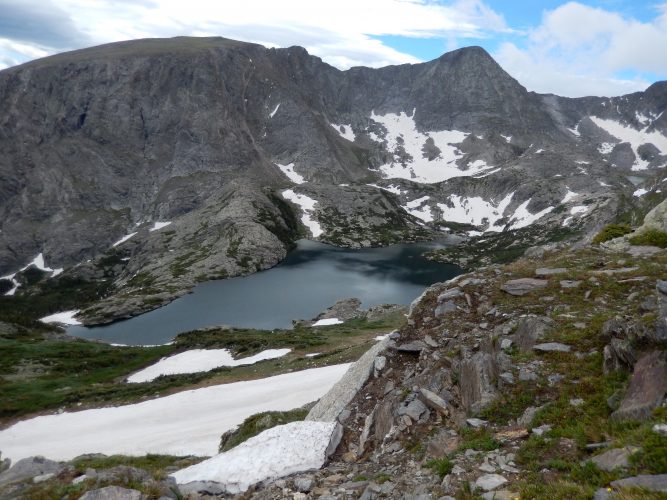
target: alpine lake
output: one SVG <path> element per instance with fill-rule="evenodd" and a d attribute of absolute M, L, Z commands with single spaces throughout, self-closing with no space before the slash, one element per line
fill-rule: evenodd
<path fill-rule="evenodd" d="M 451 279 L 463 271 L 457 266 L 428 260 L 422 255 L 427 251 L 448 246 L 447 240 L 424 243 L 401 244 L 377 248 L 347 249 L 301 239 L 283 261 L 273 268 L 247 276 L 206 282 L 196 286 L 192 292 L 156 310 L 128 319 L 101 326 L 71 326 L 66 330 L 70 335 L 118 344 L 133 345 L 157 345 L 167 343 L 180 333 L 210 326 L 226 325 L 236 327 L 270 330 L 280 328 L 290 328 L 295 319 L 311 319 L 338 300 L 355 297 L 361 300 L 363 309 L 382 304 L 408 305 L 429 285 Z"/>

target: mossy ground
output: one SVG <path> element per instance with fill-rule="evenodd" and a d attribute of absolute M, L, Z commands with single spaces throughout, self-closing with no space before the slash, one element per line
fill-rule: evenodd
<path fill-rule="evenodd" d="M 81 340 L 46 340 L 42 330 L 27 329 L 12 335 L 0 336 L 0 421 L 8 423 L 19 417 L 59 408 L 81 408 L 133 402 L 146 397 L 154 397 L 200 386 L 261 378 L 283 373 L 356 360 L 374 341 L 374 337 L 399 327 L 406 319 L 400 312 L 379 321 L 351 320 L 339 325 L 319 327 L 298 327 L 292 330 L 267 331 L 244 329 L 222 329 L 190 332 L 178 336 L 174 344 L 154 347 L 122 347 Z M 164 356 L 193 348 L 227 348 L 237 356 L 244 357 L 269 348 L 289 348 L 293 351 L 284 357 L 247 366 L 220 368 L 203 373 L 163 376 L 151 382 L 136 384 L 125 383 L 124 379 L 132 373 L 157 361 Z M 305 357 L 306 353 L 320 353 L 313 357 Z"/>
<path fill-rule="evenodd" d="M 505 425 L 520 416 L 528 406 L 544 406 L 534 418 L 533 427 L 548 423 L 553 428 L 543 436 L 533 435 L 523 443 L 517 454 L 517 462 L 523 471 L 517 485 L 522 498 L 590 499 L 598 488 L 608 485 L 614 479 L 640 474 L 667 474 L 667 438 L 650 430 L 655 423 L 664 423 L 667 418 L 667 408 L 658 408 L 647 422 L 618 422 L 610 418 L 612 411 L 608 404 L 609 397 L 624 390 L 630 377 L 628 373 L 603 374 L 602 351 L 607 341 L 600 334 L 603 322 L 619 314 L 652 323 L 654 316 L 641 311 L 640 303 L 654 291 L 656 279 L 667 279 L 667 257 L 664 253 L 645 259 L 601 253 L 593 248 L 579 251 L 557 254 L 539 262 L 522 260 L 506 266 L 507 279 L 534 276 L 536 267 L 565 267 L 569 271 L 551 280 L 547 288 L 523 297 L 514 297 L 497 290 L 492 297 L 502 310 L 549 314 L 557 325 L 544 341 L 561 342 L 572 346 L 573 353 L 548 353 L 542 354 L 510 352 L 515 361 L 525 362 L 536 359 L 543 361 L 549 372 L 562 375 L 563 380 L 550 384 L 543 376 L 533 382 L 519 382 L 484 412 L 483 416 L 496 424 Z M 631 467 L 625 471 L 604 472 L 586 460 L 592 456 L 584 445 L 611 440 L 613 448 L 630 445 L 643 449 L 631 458 Z M 637 490 L 625 492 L 619 498 L 666 498 Z M 619 275 L 606 275 L 595 272 L 602 269 L 637 268 Z M 581 281 L 580 287 L 562 288 L 559 284 L 560 278 Z M 570 400 L 582 399 L 584 403 L 576 407 Z M 554 297 L 553 301 L 542 301 L 540 297 Z M 635 298 L 627 302 L 632 293 Z"/>

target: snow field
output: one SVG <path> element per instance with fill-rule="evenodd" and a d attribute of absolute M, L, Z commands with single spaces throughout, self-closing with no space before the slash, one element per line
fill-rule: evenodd
<path fill-rule="evenodd" d="M 279 358 L 289 353 L 291 349 L 271 349 L 265 350 L 255 355 L 236 360 L 228 349 L 193 349 L 164 358 L 152 365 L 129 376 L 126 381 L 133 383 L 149 382 L 162 375 L 204 372 L 220 367 L 231 367 L 255 364 L 260 361 Z"/>
<path fill-rule="evenodd" d="M 280 169 L 282 173 L 290 179 L 293 183 L 298 184 L 302 184 L 306 182 L 304 177 L 297 173 L 294 169 L 294 163 L 290 163 L 286 165 L 279 164 L 278 162 L 274 164 Z"/>
<path fill-rule="evenodd" d="M 243 422 L 248 417 L 256 413 L 273 410 L 283 411 L 299 407 L 320 398 L 341 378 L 350 365 L 342 364 L 284 374 L 257 380 L 238 382 L 185 391 L 164 397 L 128 405 L 41 416 L 19 422 L 0 432 L 0 450 L 14 462 L 30 456 L 42 455 L 55 460 L 68 460 L 85 453 L 123 454 L 137 456 L 153 453 L 178 455 L 212 456 L 216 454 L 221 434 Z"/>
<path fill-rule="evenodd" d="M 197 481 L 212 481 L 221 482 L 227 491 L 234 494 L 246 491 L 252 484 L 269 479 L 273 479 L 305 470 L 318 469 L 324 464 L 329 443 L 336 426 L 336 422 L 301 421 L 278 426 L 267 430 L 228 451 L 200 463 L 178 471 L 172 474 L 179 485 Z"/>
<path fill-rule="evenodd" d="M 605 119 L 593 116 L 588 117 L 598 126 L 617 139 L 621 142 L 628 142 L 631 146 L 636 157 L 632 170 L 645 170 L 648 166 L 649 162 L 640 158 L 638 149 L 642 144 L 651 143 L 659 150 L 662 155 L 667 154 L 667 137 L 658 131 L 654 131 L 648 132 L 649 124 L 643 130 L 637 130 L 629 126 L 624 125 L 615 120 Z M 607 143 L 601 143 L 598 149 L 601 153 L 606 154 L 611 152 L 615 144 Z M 643 117 L 647 120 L 649 118 Z"/>
<path fill-rule="evenodd" d="M 376 115 L 374 110 L 371 114 L 371 119 L 384 127 L 387 132 L 384 139 L 388 151 L 394 155 L 394 160 L 379 167 L 379 169 L 386 178 L 402 178 L 424 183 L 436 183 L 455 177 L 476 175 L 491 167 L 481 160 L 472 161 L 467 170 L 462 170 L 454 163 L 464 155 L 456 146 L 464 140 L 469 134 L 461 131 L 451 130 L 421 132 L 417 130 L 414 119 L 415 110 L 408 116 L 405 112 Z M 428 139 L 432 139 L 435 146 L 440 150 L 440 155 L 431 161 L 424 157 L 423 148 Z M 403 165 L 400 155 L 402 149 L 413 158 Z M 379 143 L 384 141 L 372 133 L 371 138 Z"/>
<path fill-rule="evenodd" d="M 302 223 L 310 230 L 312 236 L 316 238 L 323 234 L 323 231 L 318 221 L 315 220 L 313 212 L 317 201 L 303 194 L 299 194 L 290 189 L 289 189 L 282 192 L 282 196 L 289 201 L 299 206 L 303 212 L 301 219 Z"/>
<path fill-rule="evenodd" d="M 66 311 L 49 315 L 38 320 L 45 323 L 53 323 L 67 325 L 81 325 L 82 323 L 75 318 L 75 315 L 79 313 L 79 310 L 69 310 L 71 311 Z"/>

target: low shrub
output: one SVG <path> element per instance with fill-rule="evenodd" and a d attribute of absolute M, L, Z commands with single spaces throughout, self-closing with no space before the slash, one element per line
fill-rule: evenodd
<path fill-rule="evenodd" d="M 612 239 L 626 235 L 632 231 L 631 227 L 627 224 L 609 224 L 602 229 L 594 238 L 592 241 L 595 244 L 603 243 Z"/>
<path fill-rule="evenodd" d="M 632 245 L 641 245 L 654 246 L 662 248 L 667 248 L 667 232 L 651 229 L 636 235 L 630 238 L 629 240 Z"/>

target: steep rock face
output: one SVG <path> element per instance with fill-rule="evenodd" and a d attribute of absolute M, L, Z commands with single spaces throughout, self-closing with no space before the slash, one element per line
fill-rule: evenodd
<path fill-rule="evenodd" d="M 589 230 L 616 212 L 618 194 L 660 193 L 658 173 L 667 162 L 666 126 L 667 84 L 660 82 L 643 92 L 616 98 L 568 99 L 528 92 L 479 47 L 460 48 L 428 63 L 339 71 L 298 47 L 275 49 L 219 38 L 179 38 L 116 43 L 58 55 L 0 72 L 0 99 L 4 111 L 0 121 L 0 273 L 16 271 L 41 251 L 51 267 L 68 267 L 99 255 L 137 224 L 183 218 L 207 217 L 207 209 L 239 182 L 254 192 L 279 196 L 292 186 L 312 194 L 314 220 L 322 226 L 321 240 L 358 247 L 412 239 L 429 233 L 419 225 L 468 224 L 481 231 L 513 230 L 535 223 Z M 256 242 L 283 253 L 283 244 L 259 230 Z M 627 176 L 636 182 L 650 172 L 653 188 L 637 191 Z M 167 248 L 147 243 L 143 261 Z M 288 204 L 301 222 L 309 209 Z M 216 237 L 202 232 L 192 245 Z M 301 234 L 313 233 L 302 223 Z"/>

